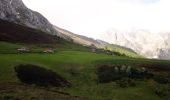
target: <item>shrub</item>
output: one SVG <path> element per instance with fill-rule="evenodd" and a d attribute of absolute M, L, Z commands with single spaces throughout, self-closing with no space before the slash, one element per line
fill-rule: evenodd
<path fill-rule="evenodd" d="M 19 65 L 15 67 L 15 71 L 18 78 L 23 82 L 29 84 L 34 84 L 42 86 L 50 86 L 48 85 L 57 86 L 69 86 L 70 84 L 69 82 L 59 75 L 51 70 L 48 70 L 44 68 L 34 65 L 26 64 L 28 65 Z"/>
<path fill-rule="evenodd" d="M 158 96 L 163 97 L 170 96 L 170 86 L 168 85 L 162 85 L 158 84 L 154 91 Z"/>
<path fill-rule="evenodd" d="M 157 82 L 161 84 L 165 84 L 169 83 L 169 80 L 166 78 L 165 77 L 156 75 L 156 77 L 155 75 L 153 79 Z"/>
<path fill-rule="evenodd" d="M 136 84 L 134 80 L 129 78 L 123 78 L 120 80 L 116 81 L 116 82 L 119 86 L 123 88 L 136 86 Z"/>
<path fill-rule="evenodd" d="M 113 66 L 107 65 L 102 65 L 97 68 L 97 73 L 98 79 L 100 83 L 107 83 L 112 81 L 121 80 L 122 78 L 126 78 L 139 79 L 149 78 L 153 76 L 153 74 L 148 71 L 144 68 L 137 68 L 129 66 L 121 65 L 123 66 L 117 65 L 111 65 Z"/>
<path fill-rule="evenodd" d="M 114 67 L 106 65 L 101 65 L 103 66 L 98 67 L 97 71 L 98 81 L 101 83 L 106 83 L 120 79 L 121 79 L 122 76 L 120 75 L 118 69 L 119 71 L 118 67 Z"/>
<path fill-rule="evenodd" d="M 3 95 L 0 95 L 0 100 L 21 100 L 21 99 L 13 95 L 7 94 Z"/>
<path fill-rule="evenodd" d="M 80 74 L 79 70 L 74 67 L 70 67 L 72 68 L 68 69 L 68 73 L 72 75 L 73 76 L 78 76 Z"/>
<path fill-rule="evenodd" d="M 157 95 L 160 97 L 166 97 L 170 96 L 170 84 L 160 84 L 153 80 L 149 80 L 148 83 L 149 88 Z"/>

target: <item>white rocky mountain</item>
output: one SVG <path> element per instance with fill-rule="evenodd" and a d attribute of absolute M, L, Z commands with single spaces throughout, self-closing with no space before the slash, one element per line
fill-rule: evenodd
<path fill-rule="evenodd" d="M 101 34 L 100 35 L 100 39 L 101 39 L 110 43 L 111 43 L 127 47 L 132 49 L 138 53 L 148 58 L 169 59 L 168 60 L 170 59 L 170 33 L 152 33 L 146 30 L 136 30 L 128 32 L 123 32 L 113 29 L 110 30 L 105 33 Z"/>

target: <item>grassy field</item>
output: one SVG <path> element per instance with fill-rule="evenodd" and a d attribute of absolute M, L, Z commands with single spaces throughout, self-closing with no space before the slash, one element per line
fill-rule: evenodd
<path fill-rule="evenodd" d="M 34 52 L 28 53 L 18 53 L 15 49 L 24 46 L 24 44 L 13 44 L 2 42 L 0 42 L 0 83 L 3 84 L 10 83 L 14 83 L 19 84 L 20 82 L 18 79 L 14 70 L 14 66 L 21 64 L 32 64 L 44 67 L 52 70 L 63 76 L 65 78 L 72 83 L 71 87 L 56 88 L 52 87 L 49 88 L 50 91 L 55 91 L 55 90 L 64 92 L 68 93 L 72 96 L 77 96 L 88 99 L 93 100 L 167 100 L 167 98 L 158 96 L 152 91 L 148 85 L 148 80 L 141 81 L 137 79 L 137 86 L 133 87 L 123 88 L 117 86 L 115 82 L 100 84 L 102 83 L 97 83 L 96 66 L 102 64 L 111 64 L 126 65 L 137 66 L 139 67 L 143 65 L 148 65 L 153 67 L 150 68 L 160 69 L 160 65 L 162 70 L 170 70 L 170 61 L 152 60 L 143 59 L 139 58 L 131 58 L 119 56 L 113 56 L 100 53 L 92 53 L 88 48 L 73 44 L 63 43 L 66 45 L 50 45 L 55 48 L 55 54 L 50 54 L 40 53 L 36 51 L 42 51 L 46 45 L 37 46 L 33 45 L 26 45 L 32 48 Z M 45 90 L 40 89 L 37 87 L 33 87 L 37 92 Z M 36 91 L 30 87 L 30 91 L 27 87 L 27 92 Z M 76 74 L 72 74 L 73 71 Z M 26 94 L 29 96 L 32 94 Z M 65 98 L 60 100 L 66 100 Z M 76 100 L 78 99 L 73 99 Z M 80 99 L 83 100 L 85 99 Z"/>

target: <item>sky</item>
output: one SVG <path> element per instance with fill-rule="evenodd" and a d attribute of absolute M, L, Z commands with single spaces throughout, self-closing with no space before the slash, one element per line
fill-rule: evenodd
<path fill-rule="evenodd" d="M 170 0 L 23 0 L 23 1 L 27 7 L 35 11 L 39 12 L 43 15 L 53 24 L 57 26 L 78 34 L 83 35 L 90 37 L 96 38 L 99 34 L 106 32 L 108 30 L 113 28 L 122 31 L 128 31 L 141 29 L 145 29 L 155 33 L 162 32 L 170 32 Z"/>

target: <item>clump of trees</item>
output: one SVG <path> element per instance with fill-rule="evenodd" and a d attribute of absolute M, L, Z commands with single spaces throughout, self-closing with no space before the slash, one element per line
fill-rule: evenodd
<path fill-rule="evenodd" d="M 35 65 L 27 64 L 25 65 L 19 65 L 15 67 L 15 71 L 17 76 L 20 80 L 22 82 L 29 84 L 33 84 L 41 86 L 58 86 L 56 87 L 61 86 L 69 86 L 71 85 L 70 82 L 69 82 L 61 76 L 58 74 L 52 71 L 53 70 L 46 69 L 42 67 L 37 66 Z"/>

